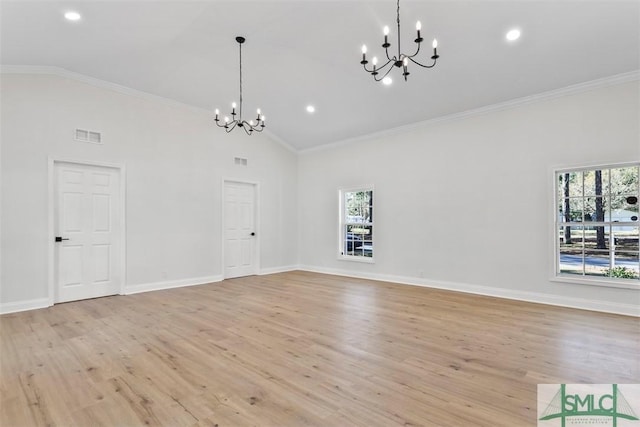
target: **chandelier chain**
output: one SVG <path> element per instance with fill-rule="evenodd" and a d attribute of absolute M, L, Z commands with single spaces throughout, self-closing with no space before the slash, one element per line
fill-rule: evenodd
<path fill-rule="evenodd" d="M 239 88 L 240 95 L 239 98 L 239 120 L 242 121 L 242 109 L 243 105 L 242 84 L 242 43 L 239 43 L 239 73 L 240 77 Z"/>
<path fill-rule="evenodd" d="M 398 60 L 402 59 L 401 58 L 401 47 L 400 26 L 400 0 L 397 0 L 397 35 L 398 41 L 397 39 L 398 45 Z"/>

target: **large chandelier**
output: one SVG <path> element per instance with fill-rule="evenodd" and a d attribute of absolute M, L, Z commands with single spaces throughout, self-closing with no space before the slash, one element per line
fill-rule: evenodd
<path fill-rule="evenodd" d="M 240 85 L 239 108 L 237 114 L 236 111 L 237 105 L 234 101 L 232 104 L 231 119 L 229 116 L 225 116 L 221 125 L 219 117 L 219 109 L 215 109 L 215 121 L 217 126 L 225 128 L 227 134 L 237 127 L 244 129 L 247 134 L 250 135 L 255 131 L 261 133 L 265 126 L 265 116 L 261 114 L 261 110 L 257 108 L 257 115 L 256 119 L 247 121 L 242 118 L 243 105 L 242 84 L 242 45 L 245 41 L 244 37 L 239 36 L 235 38 L 239 45 L 239 65 Z"/>
<path fill-rule="evenodd" d="M 413 58 L 420 52 L 421 43 L 425 40 L 421 36 L 421 24 L 418 20 L 416 24 L 417 37 L 414 41 L 417 45 L 416 51 L 411 55 L 407 55 L 401 52 L 400 33 L 400 9 L 398 0 L 397 3 L 397 28 L 398 32 L 397 39 L 397 55 L 390 56 L 389 49 L 391 45 L 388 41 L 389 27 L 385 26 L 383 30 L 384 38 L 383 46 L 387 60 L 383 65 L 379 66 L 377 57 L 372 57 L 372 68 L 366 67 L 369 62 L 366 58 L 367 49 L 366 45 L 362 45 L 362 61 L 360 62 L 363 66 L 364 70 L 371 74 L 376 81 L 390 81 L 387 76 L 394 67 L 402 68 L 405 82 L 409 74 L 408 67 L 409 61 L 423 68 L 433 68 L 439 56 L 437 53 L 437 41 L 435 38 L 432 43 L 433 53 L 431 57 L 432 63 L 427 65 L 421 63 Z"/>

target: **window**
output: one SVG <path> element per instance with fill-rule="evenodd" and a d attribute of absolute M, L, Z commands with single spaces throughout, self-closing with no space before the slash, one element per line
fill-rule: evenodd
<path fill-rule="evenodd" d="M 374 250 L 373 239 L 374 234 L 373 215 L 373 188 L 366 189 L 346 190 L 340 190 L 340 238 L 339 251 L 341 258 L 372 262 Z"/>
<path fill-rule="evenodd" d="M 557 171 L 555 176 L 556 188 L 556 277 L 595 280 L 636 285 L 640 284 L 639 221 L 639 196 L 640 168 L 638 163 L 632 164 Z"/>

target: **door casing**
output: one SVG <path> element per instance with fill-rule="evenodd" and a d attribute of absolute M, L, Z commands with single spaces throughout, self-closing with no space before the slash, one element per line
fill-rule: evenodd
<path fill-rule="evenodd" d="M 221 184 L 221 202 L 220 206 L 221 218 L 220 230 L 221 236 L 221 271 L 223 279 L 225 279 L 225 216 L 225 189 L 226 183 L 236 183 L 250 185 L 254 186 L 254 220 L 256 237 L 255 235 L 254 256 L 255 263 L 254 270 L 254 274 L 259 274 L 260 268 L 260 243 L 261 239 L 260 224 L 260 183 L 258 182 L 239 179 L 227 178 L 223 178 Z"/>
<path fill-rule="evenodd" d="M 48 269 L 48 294 L 49 306 L 54 305 L 56 292 L 55 287 L 56 282 L 55 275 L 55 241 L 54 243 L 56 229 L 55 222 L 55 168 L 58 163 L 76 164 L 82 166 L 94 166 L 115 169 L 119 171 L 120 179 L 119 197 L 120 209 L 119 215 L 121 220 L 120 239 L 121 245 L 119 258 L 115 261 L 120 271 L 121 282 L 119 293 L 120 295 L 124 294 L 126 283 L 126 201 L 126 170 L 124 164 L 92 161 L 55 157 L 49 157 L 48 160 Z"/>

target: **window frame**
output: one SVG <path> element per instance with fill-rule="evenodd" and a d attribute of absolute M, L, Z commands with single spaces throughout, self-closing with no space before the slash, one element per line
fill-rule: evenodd
<path fill-rule="evenodd" d="M 560 227 L 570 224 L 574 224 L 582 227 L 584 223 L 584 213 L 582 222 L 573 222 L 567 223 L 560 220 L 560 200 L 564 199 L 564 195 L 559 193 L 559 176 L 566 173 L 573 173 L 598 170 L 606 170 L 630 167 L 636 167 L 640 168 L 640 161 L 632 161 L 632 162 L 601 164 L 601 163 L 571 167 L 557 167 L 553 169 L 552 178 L 552 195 L 553 217 L 550 221 L 552 230 L 553 261 L 550 282 L 569 283 L 605 287 L 631 289 L 640 290 L 640 279 L 634 280 L 600 276 L 576 275 L 568 273 L 562 273 L 560 270 L 560 244 L 559 233 Z M 616 222 L 605 218 L 605 221 L 596 222 L 594 226 L 623 226 L 640 227 L 640 221 L 636 221 Z M 640 179 L 639 179 L 637 192 L 640 196 Z"/>
<path fill-rule="evenodd" d="M 339 205 L 338 226 L 338 235 L 337 256 L 338 260 L 351 261 L 371 264 L 375 263 L 375 255 L 376 251 L 374 242 L 375 240 L 372 236 L 371 243 L 374 248 L 371 257 L 344 254 L 345 230 L 348 225 L 365 225 L 374 230 L 375 224 L 375 220 L 368 222 L 359 222 L 355 223 L 346 221 L 346 193 L 365 192 L 371 192 L 372 194 L 371 210 L 375 213 L 375 197 L 372 196 L 375 194 L 375 189 L 373 185 L 365 185 L 356 187 L 340 188 L 338 190 Z"/>

